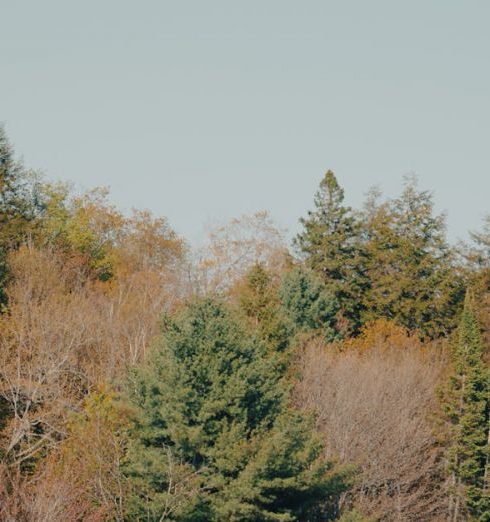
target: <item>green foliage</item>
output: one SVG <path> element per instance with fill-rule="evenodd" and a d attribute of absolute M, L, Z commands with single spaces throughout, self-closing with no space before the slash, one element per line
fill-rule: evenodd
<path fill-rule="evenodd" d="M 126 485 L 121 470 L 121 466 L 126 448 L 129 423 L 127 411 L 118 403 L 116 394 L 106 386 L 102 386 L 87 395 L 79 412 L 70 416 L 67 425 L 67 437 L 60 445 L 60 450 L 54 463 L 56 475 L 70 481 L 71 486 L 76 489 L 92 511 L 98 512 L 101 520 L 121 520 L 122 512 L 121 507 L 126 491 Z"/>
<path fill-rule="evenodd" d="M 448 334 L 454 327 L 464 294 L 462 280 L 454 262 L 454 255 L 446 242 L 444 217 L 434 215 L 432 198 L 429 192 L 417 190 L 415 179 L 408 179 L 400 198 L 380 204 L 373 199 L 369 200 L 364 216 L 366 265 L 366 272 L 370 281 L 369 289 L 365 294 L 363 319 L 366 323 L 383 316 L 411 330 L 418 329 L 424 337 L 433 338 Z"/>
<path fill-rule="evenodd" d="M 284 351 L 289 345 L 292 329 L 281 307 L 277 285 L 273 281 L 271 274 L 260 264 L 255 264 L 246 276 L 246 285 L 242 290 L 239 297 L 240 308 L 242 309 L 252 327 L 256 328 L 260 338 L 271 351 Z"/>
<path fill-rule="evenodd" d="M 469 254 L 470 256 L 470 260 L 477 268 L 490 270 L 490 215 L 487 215 L 484 220 L 482 230 L 478 232 L 474 232 L 470 233 L 472 239 L 474 244 Z"/>
<path fill-rule="evenodd" d="M 126 473 L 133 485 L 133 492 L 127 514 L 128 520 L 279 521 L 312 520 L 309 514 L 318 502 L 335 496 L 343 487 L 341 476 L 327 473 L 329 467 L 322 457 L 322 445 L 314 433 L 311 420 L 290 408 L 283 366 L 276 364 L 275 356 L 245 330 L 235 316 L 221 304 L 208 299 L 188 306 L 176 320 L 165 320 L 163 339 L 153 352 L 148 364 L 133 373 L 128 386 L 128 397 L 135 410 L 136 422 L 132 435 Z"/>
<path fill-rule="evenodd" d="M 372 193 L 364 212 L 357 216 L 344 203 L 344 193 L 332 172 L 328 170 L 315 197 L 315 211 L 309 212 L 308 217 L 301 220 L 304 229 L 293 241 L 308 266 L 322 276 L 326 289 L 335 296 L 339 304 L 337 331 L 345 336 L 359 333 L 361 326 L 380 318 L 387 318 L 411 330 L 419 330 L 422 337 L 433 338 L 448 335 L 456 325 L 456 317 L 460 310 L 464 294 L 463 277 L 445 237 L 445 221 L 443 216 L 434 215 L 432 198 L 429 192 L 417 190 L 415 179 L 408 179 L 401 197 L 379 204 L 377 192 Z"/>
<path fill-rule="evenodd" d="M 368 282 L 363 274 L 363 255 L 360 239 L 360 224 L 352 212 L 351 208 L 344 205 L 344 191 L 339 185 L 334 173 L 329 170 L 321 181 L 319 189 L 314 198 L 315 210 L 308 212 L 308 217 L 300 220 L 303 226 L 304 230 L 295 237 L 294 244 L 309 267 L 321 275 L 328 291 L 335 296 L 339 303 L 341 319 L 338 323 L 337 328 L 342 335 L 348 335 L 358 331 L 361 324 L 362 302 L 360 298 Z"/>
<path fill-rule="evenodd" d="M 484 218 L 482 229 L 477 232 L 470 232 L 472 243 L 463 253 L 465 264 L 465 273 L 468 283 L 474 293 L 475 297 L 479 302 L 478 316 L 482 321 L 484 329 L 487 327 L 487 322 L 490 317 L 488 306 L 489 306 L 488 297 L 490 294 L 490 214 Z"/>
<path fill-rule="evenodd" d="M 321 331 L 327 341 L 335 340 L 339 335 L 336 329 L 339 304 L 334 294 L 326 288 L 321 278 L 314 272 L 306 267 L 298 266 L 284 276 L 280 292 L 282 307 L 286 316 L 291 324 L 294 333 L 300 332 Z"/>
<path fill-rule="evenodd" d="M 124 221 L 122 215 L 107 202 L 108 191 L 103 188 L 98 188 L 77 196 L 72 194 L 70 186 L 62 183 L 56 184 L 44 183 L 41 187 L 44 211 L 36 231 L 35 239 L 38 244 L 51 247 L 62 253 L 71 264 L 80 268 L 88 278 L 97 279 L 105 281 L 113 277 L 115 260 L 113 254 L 113 247 L 121 235 Z"/>
<path fill-rule="evenodd" d="M 450 445 L 448 453 L 450 468 L 453 477 L 455 497 L 463 497 L 470 514 L 478 520 L 485 521 L 490 520 L 489 458 L 490 454 L 489 441 L 490 419 L 490 372 L 483 360 L 483 345 L 479 327 L 468 294 L 465 304 L 457 336 L 452 352 L 454 370 L 443 398 L 443 406 L 450 425 Z"/>
<path fill-rule="evenodd" d="M 24 179 L 25 172 L 21 163 L 15 160 L 13 150 L 10 144 L 4 129 L 0 126 L 0 228 L 2 241 L 10 240 L 14 242 L 16 238 L 16 228 L 21 227 L 28 214 L 26 206 Z"/>

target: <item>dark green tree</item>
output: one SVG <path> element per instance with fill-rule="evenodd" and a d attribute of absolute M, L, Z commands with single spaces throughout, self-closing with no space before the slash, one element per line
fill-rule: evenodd
<path fill-rule="evenodd" d="M 361 297 L 368 282 L 363 273 L 363 254 L 360 240 L 361 236 L 360 224 L 350 207 L 344 205 L 344 191 L 340 186 L 333 172 L 329 170 L 322 180 L 314 200 L 315 210 L 308 212 L 308 217 L 300 219 L 303 229 L 294 240 L 294 244 L 307 265 L 321 275 L 329 292 L 335 296 L 340 306 L 338 328 L 341 334 L 348 335 L 357 332 L 361 324 L 362 302 Z"/>
<path fill-rule="evenodd" d="M 336 339 L 340 336 L 337 327 L 337 319 L 339 308 L 339 302 L 333 292 L 327 288 L 319 275 L 309 268 L 302 266 L 297 266 L 284 276 L 279 293 L 283 311 L 289 322 L 293 333 L 320 332 L 328 342 Z"/>
<path fill-rule="evenodd" d="M 453 485 L 453 497 L 451 505 L 453 520 L 458 520 L 466 512 L 476 520 L 490 521 L 490 469 L 489 465 L 490 393 L 490 372 L 483 359 L 483 345 L 479 326 L 472 307 L 471 298 L 467 295 L 459 327 L 452 350 L 453 373 L 443 396 L 443 406 L 449 422 L 449 445 L 448 456 Z"/>
<path fill-rule="evenodd" d="M 24 240 L 29 229 L 29 225 L 34 219 L 38 210 L 38 206 L 33 188 L 27 181 L 27 173 L 21 162 L 15 159 L 14 152 L 3 127 L 0 125 L 0 303 L 5 304 L 4 288 L 8 275 L 7 257 L 8 251 L 18 246 L 20 242 Z"/>
<path fill-rule="evenodd" d="M 311 420 L 290 407 L 283 366 L 276 364 L 269 351 L 243 328 L 241 324 L 225 306 L 210 299 L 189 306 L 174 320 L 166 320 L 162 341 L 154 350 L 147 365 L 133 373 L 128 390 L 129 400 L 136 412 L 136 422 L 129 451 L 126 472 L 134 488 L 127 514 L 128 520 L 231 521 L 313 521 L 314 506 L 335 496 L 343 486 L 341 475 L 331 475 L 327 472 L 329 465 L 322 459 L 322 446 L 314 432 Z"/>

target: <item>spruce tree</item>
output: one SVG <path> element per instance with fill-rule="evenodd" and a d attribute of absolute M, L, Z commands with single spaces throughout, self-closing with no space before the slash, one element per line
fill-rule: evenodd
<path fill-rule="evenodd" d="M 327 288 L 319 275 L 312 270 L 300 265 L 285 274 L 279 293 L 283 312 L 289 322 L 292 333 L 320 332 L 327 341 L 332 341 L 338 338 L 339 334 L 337 330 L 337 316 L 339 309 L 339 303 L 334 293 Z"/>
<path fill-rule="evenodd" d="M 314 506 L 334 496 L 343 485 L 340 475 L 328 476 L 328 466 L 322 457 L 322 445 L 315 436 L 311 420 L 290 408 L 284 367 L 276 362 L 264 345 L 246 331 L 234 315 L 223 305 L 210 299 L 188 306 L 175 320 L 166 320 L 162 340 L 155 348 L 147 365 L 134 372 L 128 386 L 128 399 L 135 410 L 136 422 L 128 455 L 126 473 L 134 488 L 127 514 L 127 520 L 232 521 L 313 521 Z"/>
<path fill-rule="evenodd" d="M 14 153 L 4 129 L 0 125 L 0 303 L 5 302 L 4 288 L 7 279 L 8 271 L 6 258 L 9 250 L 16 247 L 25 236 L 28 223 L 34 218 L 35 205 L 31 198 L 25 182 L 25 170 L 21 163 L 14 158 Z"/>
<path fill-rule="evenodd" d="M 483 359 L 483 345 L 479 326 L 472 308 L 471 299 L 468 293 L 465 303 L 459 327 L 452 351 L 453 371 L 444 397 L 443 404 L 450 426 L 450 444 L 448 453 L 449 467 L 452 476 L 453 490 L 453 500 L 451 504 L 451 515 L 453 520 L 459 520 L 465 511 L 476 520 L 490 521 L 489 455 L 490 389 L 490 372 Z"/>
<path fill-rule="evenodd" d="M 300 254 L 308 266 L 321 275 L 329 291 L 333 293 L 340 305 L 339 319 L 337 328 L 344 336 L 359 331 L 362 308 L 362 295 L 367 281 L 363 274 L 363 257 L 360 239 L 360 225 L 350 207 L 344 205 L 344 191 L 340 186 L 333 172 L 328 170 L 321 182 L 319 189 L 314 198 L 315 210 L 308 212 L 308 216 L 300 220 L 304 230 L 296 236 L 294 243 Z"/>

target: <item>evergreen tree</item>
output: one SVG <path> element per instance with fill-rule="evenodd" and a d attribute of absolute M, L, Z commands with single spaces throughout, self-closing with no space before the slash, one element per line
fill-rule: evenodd
<path fill-rule="evenodd" d="M 453 520 L 458 520 L 465 509 L 475 520 L 490 521 L 489 450 L 490 408 L 490 372 L 483 360 L 483 345 L 479 327 L 468 294 L 452 352 L 454 371 L 450 379 L 443 401 L 443 406 L 450 424 L 450 447 L 448 452 L 450 469 L 453 478 L 454 494 L 451 510 Z"/>
<path fill-rule="evenodd" d="M 482 230 L 470 233 L 472 243 L 468 248 L 467 245 L 464 252 L 465 268 L 465 276 L 468 286 L 471 287 L 475 300 L 478 304 L 477 317 L 484 333 L 484 338 L 486 343 L 490 343 L 490 215 L 487 215 L 484 220 Z"/>
<path fill-rule="evenodd" d="M 311 421 L 288 406 L 288 387 L 284 379 L 284 367 L 276 364 L 273 355 L 267 355 L 266 348 L 245 331 L 231 312 L 217 302 L 207 300 L 189 306 L 176 320 L 166 320 L 162 342 L 155 349 L 147 365 L 133 373 L 129 389 L 129 400 L 135 409 L 137 421 L 133 431 L 126 472 L 134 488 L 127 516 L 128 520 L 231 521 L 272 521 L 313 520 L 312 509 L 320 501 L 335 496 L 342 486 L 340 475 L 329 476 L 319 440 L 315 437 Z"/>
<path fill-rule="evenodd" d="M 25 239 L 29 225 L 35 217 L 41 206 L 37 200 L 35 190 L 27 182 L 27 174 L 21 162 L 17 161 L 14 156 L 14 152 L 4 128 L 0 125 L 0 303 L 5 303 L 4 287 L 6 283 L 8 272 L 6 257 L 9 250 L 18 247 L 21 241 Z"/>
<path fill-rule="evenodd" d="M 284 351 L 289 345 L 289 341 L 292 333 L 292 329 L 286 318 L 281 307 L 277 285 L 274 283 L 271 275 L 262 264 L 255 264 L 246 276 L 246 283 L 239 296 L 239 303 L 241 308 L 251 324 L 258 332 L 260 338 L 271 351 Z"/>
<path fill-rule="evenodd" d="M 369 288 L 364 295 L 363 321 L 368 322 L 384 317 L 394 321 L 410 330 L 418 329 L 424 337 L 433 338 L 448 334 L 454 327 L 464 294 L 463 284 L 454 261 L 454 255 L 446 241 L 444 216 L 434 215 L 432 198 L 429 192 L 417 190 L 416 179 L 408 178 L 402 195 L 394 200 L 379 204 L 373 199 L 368 200 L 364 214 L 365 265 L 370 282 Z"/>
<path fill-rule="evenodd" d="M 309 267 L 320 274 L 323 278 L 327 288 L 338 300 L 340 307 L 339 322 L 337 328 L 344 336 L 359 331 L 362 308 L 362 297 L 367 281 L 363 273 L 363 255 L 360 240 L 360 225 L 350 207 L 344 206 L 344 191 L 339 185 L 334 173 L 328 170 L 321 182 L 319 189 L 314 198 L 315 210 L 308 212 L 308 216 L 300 220 L 304 230 L 296 236 L 294 243 Z"/>
<path fill-rule="evenodd" d="M 488 270 L 490 269 L 490 215 L 486 215 L 484 220 L 482 230 L 477 232 L 471 232 L 470 235 L 473 241 L 473 247 L 469 252 L 470 261 L 475 267 Z"/>
<path fill-rule="evenodd" d="M 306 267 L 298 266 L 284 276 L 280 290 L 280 296 L 284 315 L 288 318 L 293 333 L 316 331 L 320 331 L 328 342 L 338 338 L 337 323 L 337 316 L 339 309 L 339 303 L 334 294 L 326 288 L 320 276 Z"/>

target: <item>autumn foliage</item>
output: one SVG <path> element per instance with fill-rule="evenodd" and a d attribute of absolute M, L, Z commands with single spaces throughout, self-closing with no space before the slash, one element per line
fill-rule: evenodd
<path fill-rule="evenodd" d="M 399 197 L 385 200 L 374 190 L 360 211 L 347 206 L 343 190 L 333 172 L 328 171 L 292 245 L 266 211 L 244 216 L 213 228 L 201 248 L 194 248 L 175 233 L 166 219 L 138 209 L 123 214 L 111 202 L 107 188 L 79 191 L 67 184 L 52 183 L 29 171 L 16 159 L 4 131 L 0 131 L 0 520 L 21 522 L 165 520 L 305 521 L 489 520 L 489 448 L 490 230 L 487 222 L 469 245 L 454 248 L 446 239 L 444 216 L 435 214 L 431 195 L 408 178 Z"/>

